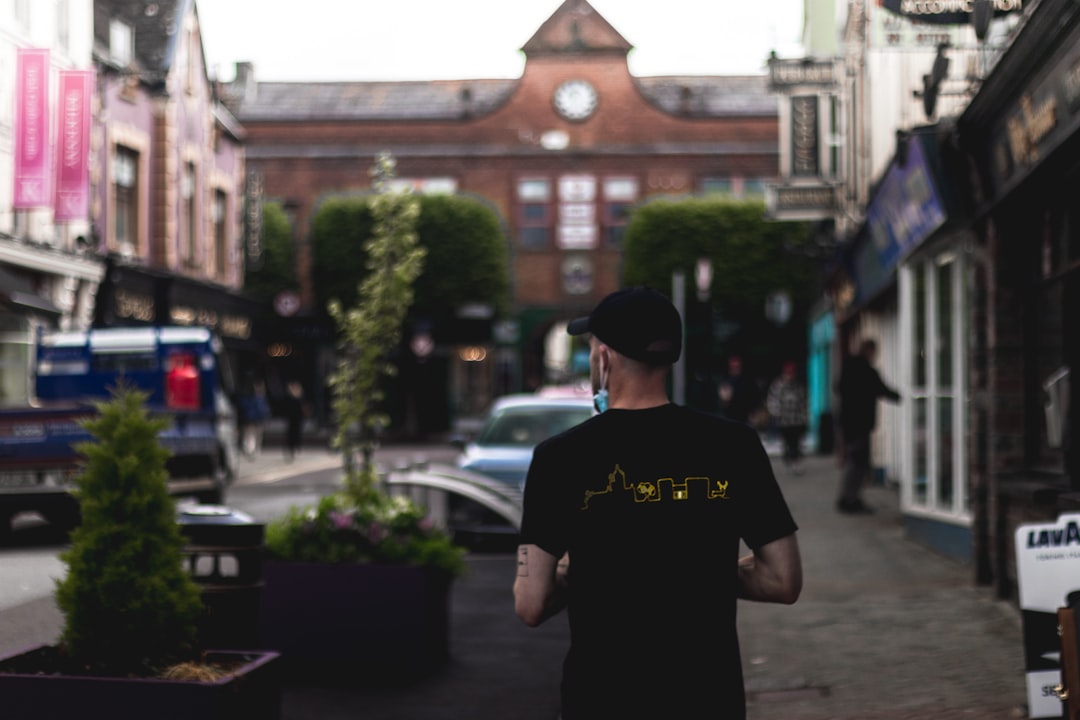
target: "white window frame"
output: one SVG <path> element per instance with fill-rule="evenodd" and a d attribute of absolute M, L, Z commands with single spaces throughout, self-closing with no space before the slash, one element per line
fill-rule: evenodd
<path fill-rule="evenodd" d="M 117 18 L 110 19 L 109 37 L 110 45 L 109 50 L 111 58 L 122 67 L 130 66 L 134 58 L 134 29 L 129 23 Z"/>
<path fill-rule="evenodd" d="M 900 269 L 898 280 L 901 315 L 901 347 L 912 349 L 900 364 L 904 399 L 902 407 L 901 508 L 903 512 L 969 526 L 972 519 L 968 485 L 967 420 L 967 315 L 966 292 L 967 262 L 963 252 L 953 247 L 906 263 Z M 939 502 L 939 475 L 942 432 L 937 411 L 938 400 L 952 397 L 951 417 L 953 445 L 951 452 L 953 487 L 951 502 L 946 506 Z M 925 289 L 924 322 L 927 334 L 925 386 L 915 386 L 916 371 L 912 354 L 915 344 L 916 273 L 925 273 Z M 916 443 L 915 406 L 918 400 L 926 401 L 927 487 L 924 501 L 915 496 Z M 953 265 L 949 298 L 952 326 L 949 339 L 939 339 L 937 306 L 938 290 L 938 269 L 947 263 Z M 951 342 L 951 387 L 946 390 L 939 387 L 937 353 L 940 341 Z"/>

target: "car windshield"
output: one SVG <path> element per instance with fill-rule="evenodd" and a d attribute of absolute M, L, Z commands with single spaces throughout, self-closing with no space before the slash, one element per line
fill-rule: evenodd
<path fill-rule="evenodd" d="M 491 445 L 525 447 L 532 447 L 548 437 L 564 431 L 591 417 L 592 409 L 587 406 L 567 406 L 565 407 L 530 407 L 508 408 L 491 417 L 485 425 L 477 439 L 478 445 Z"/>

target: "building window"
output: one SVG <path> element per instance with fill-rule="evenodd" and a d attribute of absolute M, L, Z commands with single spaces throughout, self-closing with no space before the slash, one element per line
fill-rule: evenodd
<path fill-rule="evenodd" d="M 138 170 L 139 156 L 137 152 L 122 146 L 117 146 L 114 155 L 112 173 L 115 211 L 114 232 L 114 241 L 116 249 L 123 255 L 128 256 L 134 255 L 138 246 L 138 189 L 139 181 Z"/>
<path fill-rule="evenodd" d="M 29 0 L 14 0 L 14 15 L 16 22 L 21 29 L 29 30 L 30 17 L 29 4 Z"/>
<path fill-rule="evenodd" d="M 57 42 L 58 46 L 66 52 L 70 52 L 70 32 L 69 9 L 69 0 L 56 0 L 56 24 Z"/>
<path fill-rule="evenodd" d="M 742 197 L 747 198 L 760 199 L 764 197 L 765 191 L 765 181 L 761 179 L 745 179 L 743 183 Z"/>
<path fill-rule="evenodd" d="M 702 180 L 702 193 L 705 195 L 720 195 L 730 197 L 734 195 L 733 181 L 729 178 L 706 178 Z"/>
<path fill-rule="evenodd" d="M 621 248 L 623 244 L 623 240 L 631 212 L 639 198 L 639 186 L 637 180 L 633 178 L 605 178 L 603 185 L 603 237 L 608 247 Z"/>
<path fill-rule="evenodd" d="M 110 33 L 109 37 L 111 58 L 118 64 L 125 67 L 131 65 L 134 54 L 134 35 L 132 27 L 124 21 L 115 18 L 110 21 Z"/>
<path fill-rule="evenodd" d="M 708 196 L 718 196 L 726 198 L 743 199 L 764 199 L 766 180 L 758 178 L 750 178 L 734 177 L 732 178 L 704 178 L 701 182 L 702 194 Z"/>
<path fill-rule="evenodd" d="M 553 221 L 551 182 L 546 179 L 525 179 L 518 182 L 517 195 L 518 208 L 517 215 L 519 244 L 524 250 L 544 250 L 550 248 Z"/>
<path fill-rule="evenodd" d="M 198 41 L 199 37 L 196 27 L 189 27 L 186 34 L 187 38 L 187 58 L 186 91 L 189 95 L 194 94 L 199 82 L 201 73 L 200 57 Z"/>
<path fill-rule="evenodd" d="M 228 265 L 227 226 L 226 222 L 227 214 L 227 197 L 225 192 L 219 190 L 214 192 L 214 200 L 212 210 L 212 215 L 214 231 L 215 261 L 216 274 L 223 279 L 227 276 Z"/>
<path fill-rule="evenodd" d="M 0 319 L 0 406 L 23 406 L 30 402 L 32 393 L 31 384 L 32 373 L 28 370 L 32 364 L 32 342 L 33 334 L 24 327 L 25 320 L 12 315 Z"/>
<path fill-rule="evenodd" d="M 191 269 L 198 264 L 197 249 L 197 237 L 196 176 L 194 163 L 186 162 L 184 167 L 180 185 L 182 208 L 184 217 L 183 232 L 184 233 L 180 255 Z"/>

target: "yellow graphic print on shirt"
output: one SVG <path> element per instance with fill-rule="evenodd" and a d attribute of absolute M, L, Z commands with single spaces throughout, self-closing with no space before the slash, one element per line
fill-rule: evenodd
<path fill-rule="evenodd" d="M 608 474 L 605 487 L 601 490 L 585 490 L 582 510 L 587 510 L 592 499 L 597 496 L 612 494 L 618 484 L 623 491 L 632 491 L 635 503 L 646 503 L 661 502 L 666 499 L 670 501 L 685 501 L 697 494 L 709 500 L 727 500 L 728 480 L 714 480 L 705 476 L 687 476 L 678 481 L 671 477 L 633 482 L 629 480 L 620 465 L 616 464 L 612 472 Z"/>

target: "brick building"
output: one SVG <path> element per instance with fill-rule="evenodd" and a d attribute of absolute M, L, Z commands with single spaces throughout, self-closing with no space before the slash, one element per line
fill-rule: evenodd
<path fill-rule="evenodd" d="M 778 108 L 764 76 L 699 76 L 633 77 L 626 57 L 633 46 L 584 0 L 566 0 L 521 48 L 527 60 L 520 78 L 415 82 L 257 83 L 253 66 L 240 63 L 235 80 L 220 90 L 245 129 L 248 167 L 261 175 L 264 199 L 281 201 L 291 214 L 298 250 L 301 313 L 312 310 L 314 278 L 310 276 L 309 224 L 323 197 L 370 190 L 369 171 L 378 152 L 389 151 L 396 158 L 398 178 L 422 192 L 457 192 L 481 198 L 499 213 L 508 232 L 512 317 L 494 318 L 496 331 L 479 367 L 464 367 L 458 347 L 436 348 L 447 361 L 451 402 L 459 413 L 479 411 L 493 395 L 559 380 L 545 365 L 545 337 L 559 323 L 590 308 L 599 298 L 620 285 L 622 231 L 633 207 L 654 198 L 712 193 L 756 197 L 778 174 Z M 320 359 L 311 357 L 303 381 L 318 385 Z"/>

